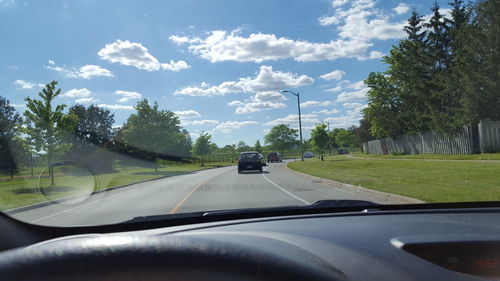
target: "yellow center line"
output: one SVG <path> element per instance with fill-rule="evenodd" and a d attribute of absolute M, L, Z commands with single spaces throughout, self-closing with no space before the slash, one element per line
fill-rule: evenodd
<path fill-rule="evenodd" d="M 227 172 L 226 170 L 225 172 L 218 174 L 214 175 L 196 186 L 181 200 L 178 202 L 174 208 L 173 207 L 169 213 L 170 214 L 175 214 L 180 208 L 188 199 L 194 192 L 209 181 L 223 173 Z"/>

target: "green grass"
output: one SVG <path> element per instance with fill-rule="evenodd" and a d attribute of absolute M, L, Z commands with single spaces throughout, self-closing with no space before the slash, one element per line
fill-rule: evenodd
<path fill-rule="evenodd" d="M 4 176 L 0 177 L 0 211 L 47 201 L 65 197 L 84 194 L 93 191 L 96 185 L 93 177 L 88 174 L 69 175 L 64 173 L 60 168 L 55 170 L 55 185 L 52 187 L 50 179 L 46 173 L 41 178 L 40 183 L 38 183 L 38 175 L 44 170 L 38 167 L 35 173 L 35 178 L 30 178 L 31 174 L 29 170 L 24 170 L 14 176 L 14 180 L 9 180 L 10 176 Z M 195 171 L 217 167 L 233 165 L 235 163 L 225 162 L 211 162 L 202 167 L 198 164 L 185 164 L 162 167 L 156 171 L 151 168 L 122 168 L 113 173 L 97 174 L 97 189 L 100 190 L 131 183 L 163 177 L 184 174 Z"/>
<path fill-rule="evenodd" d="M 404 155 L 398 155 L 396 156 L 391 154 L 387 155 L 370 154 L 360 153 L 362 152 L 356 152 L 351 154 L 356 157 L 370 158 L 393 159 L 433 159 L 456 160 L 500 160 L 500 153 L 486 153 L 482 154 L 460 155 L 446 155 L 426 154 Z"/>
<path fill-rule="evenodd" d="M 451 202 L 500 200 L 500 163 L 495 161 L 490 162 L 442 161 L 426 161 L 416 160 L 396 161 L 382 158 L 366 159 L 355 159 L 342 156 L 335 156 L 323 161 L 312 159 L 305 162 L 292 162 L 288 164 L 291 169 L 315 176 L 360 186 L 371 189 L 407 196 L 429 202 Z"/>

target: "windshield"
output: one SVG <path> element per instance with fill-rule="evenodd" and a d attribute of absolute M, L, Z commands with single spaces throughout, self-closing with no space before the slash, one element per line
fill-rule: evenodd
<path fill-rule="evenodd" d="M 395 1 L 368 0 L 290 1 L 54 1 L 0 0 L 0 62 L 0 211 L 23 221 L 36 224 L 66 226 L 121 223 L 135 217 L 211 211 L 310 205 L 321 200 L 362 200 L 382 204 L 413 204 L 443 202 L 499 201 L 500 195 L 500 8 L 497 0 Z M 239 164 L 249 158 L 257 161 Z"/>

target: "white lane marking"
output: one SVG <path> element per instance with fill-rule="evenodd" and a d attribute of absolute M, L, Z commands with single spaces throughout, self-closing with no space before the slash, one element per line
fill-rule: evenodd
<path fill-rule="evenodd" d="M 265 176 L 265 174 L 262 174 L 263 178 L 265 179 L 273 185 L 281 190 L 292 197 L 305 204 L 310 205 L 311 203 L 299 197 L 283 188 Z M 267 170 L 269 166 L 268 166 L 265 171 L 267 171 Z"/>

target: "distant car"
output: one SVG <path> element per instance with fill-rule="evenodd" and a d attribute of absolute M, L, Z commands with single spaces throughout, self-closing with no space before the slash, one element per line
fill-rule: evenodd
<path fill-rule="evenodd" d="M 259 152 L 259 157 L 261 160 L 262 166 L 267 166 L 267 162 L 265 157 L 261 154 Z"/>
<path fill-rule="evenodd" d="M 276 162 L 282 162 L 282 158 L 279 152 L 271 152 L 267 154 L 267 162 L 271 163 Z"/>
<path fill-rule="evenodd" d="M 349 154 L 349 151 L 345 149 L 339 149 L 338 152 L 338 154 Z"/>
<path fill-rule="evenodd" d="M 252 151 L 248 152 L 241 152 L 238 161 L 238 173 L 240 173 L 244 171 L 245 170 L 258 170 L 262 173 L 262 161 L 260 157 L 258 152 L 255 152 Z"/>
<path fill-rule="evenodd" d="M 313 152 L 308 151 L 304 153 L 303 156 L 305 158 L 313 158 L 314 156 Z"/>

